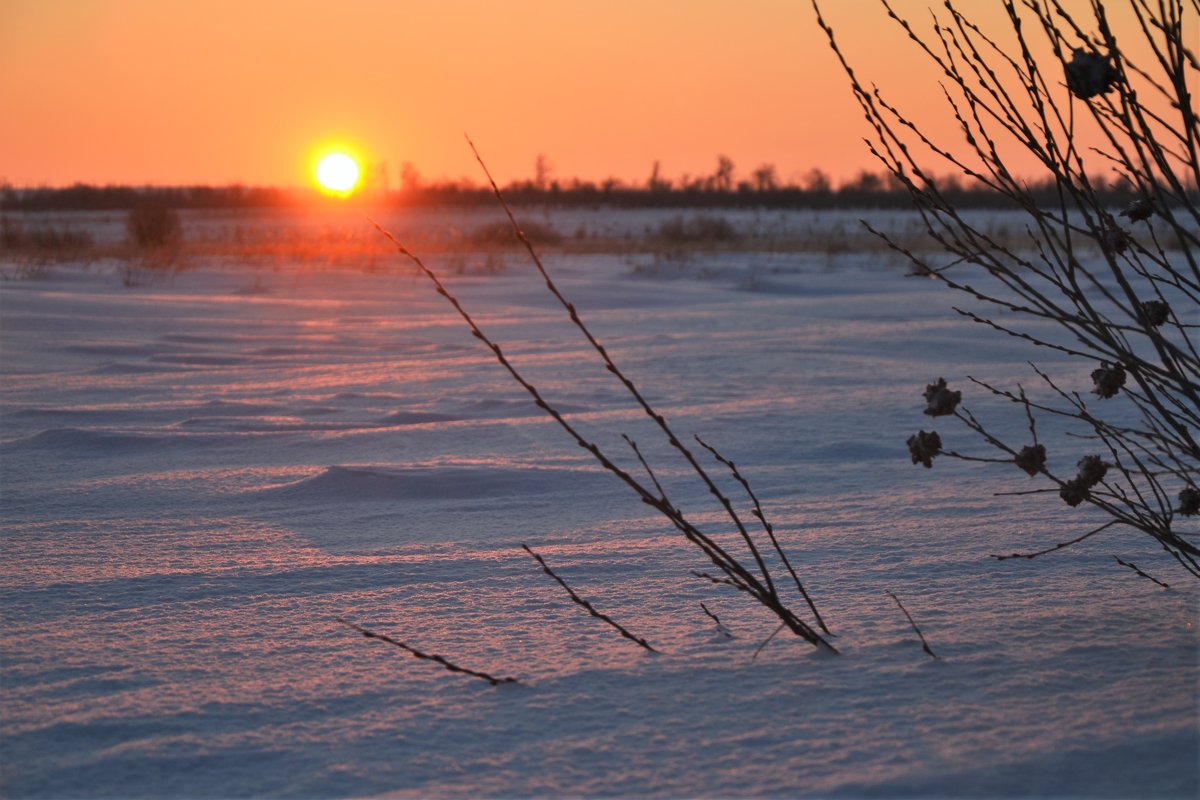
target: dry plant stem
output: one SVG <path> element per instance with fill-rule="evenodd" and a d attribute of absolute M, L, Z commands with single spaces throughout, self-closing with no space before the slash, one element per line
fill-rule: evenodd
<path fill-rule="evenodd" d="M 1149 580 L 1162 587 L 1167 589 L 1171 588 L 1168 584 L 1148 574 L 1131 562 L 1127 562 L 1114 555 L 1113 557 L 1117 563 L 1132 570 L 1138 575 Z"/>
<path fill-rule="evenodd" d="M 948 261 L 940 266 L 873 229 L 885 244 L 910 260 L 915 269 L 978 302 L 984 310 L 955 309 L 964 317 L 1027 343 L 1066 356 L 1080 373 L 1121 371 L 1117 388 L 1094 387 L 1107 407 L 1099 411 L 1034 367 L 1059 401 L 1035 403 L 1019 385 L 1014 393 L 976 383 L 1022 406 L 1036 447 L 1036 415 L 1053 415 L 1082 426 L 1110 468 L 1110 479 L 1087 489 L 1082 499 L 1117 523 L 1150 535 L 1192 576 L 1200 578 L 1199 533 L 1173 498 L 1182 490 L 1196 491 L 1200 480 L 1200 350 L 1189 318 L 1200 300 L 1200 125 L 1190 90 L 1200 69 L 1186 36 L 1200 15 L 1198 0 L 1131 0 L 1137 23 L 1121 34 L 1135 45 L 1117 41 L 1101 0 L 1067 8 L 1061 0 L 1002 0 L 1009 42 L 987 34 L 949 0 L 935 13 L 930 33 L 920 33 L 885 0 L 880 8 L 941 75 L 944 96 L 965 143 L 952 148 L 941 145 L 855 74 L 822 14 L 820 0 L 811 1 L 818 20 L 870 127 L 869 151 L 910 194 L 929 239 L 941 247 Z M 983 184 L 1007 199 L 1027 218 L 1025 247 L 967 218 L 930 173 L 930 161 Z M 1010 147 L 1034 157 L 1058 197 L 1046 204 L 1006 167 Z M 970 461 L 1012 463 L 1019 454 L 963 410 L 954 416 L 1001 457 L 966 456 L 947 446 L 938 454 Z M 1125 180 L 1132 203 L 1117 218 L 1104 198 L 1105 172 Z M 1053 486 L 1039 492 L 1078 496 L 1079 481 L 1059 478 L 1043 467 L 1036 475 Z M 1098 131 L 1102 145 L 1084 150 L 1076 145 L 1076 115 Z M 996 558 L 1031 558 L 1088 539 L 1107 525 L 1045 551 Z M 989 283 L 973 283 L 959 274 L 972 268 Z M 1045 447 L 1052 459 L 1060 448 Z"/>
<path fill-rule="evenodd" d="M 752 660 L 756 659 L 760 653 L 783 629 L 784 625 L 781 624 L 758 646 L 752 655 Z"/>
<path fill-rule="evenodd" d="M 562 586 L 573 602 L 581 607 L 593 617 L 601 620 L 619 632 L 621 636 L 637 644 L 649 652 L 655 653 L 659 652 L 644 639 L 635 635 L 606 615 L 598 611 L 585 599 L 579 596 L 561 577 L 551 570 L 542 557 L 526 545 L 522 543 L 521 547 L 538 562 L 544 572 Z"/>
<path fill-rule="evenodd" d="M 432 661 L 441 665 L 448 671 L 467 675 L 487 681 L 494 686 L 506 683 L 518 683 L 516 678 L 497 678 L 489 674 L 464 668 L 453 663 L 442 656 L 434 654 L 427 654 L 403 642 L 369 630 L 342 618 L 335 618 L 336 622 L 356 631 L 366 638 L 375 639 L 392 645 L 408 653 L 418 659 Z"/>
<path fill-rule="evenodd" d="M 700 602 L 700 606 L 705 614 L 715 623 L 719 632 L 726 638 L 734 638 L 733 635 L 721 621 L 717 615 L 713 612 L 702 602 Z"/>
<path fill-rule="evenodd" d="M 651 491 L 609 458 L 597 445 L 586 438 L 525 378 L 497 344 L 485 334 L 455 296 L 450 293 L 437 275 L 393 235 L 373 220 L 369 220 L 375 229 L 389 241 L 401 255 L 409 259 L 456 311 L 476 338 L 485 344 L 510 375 L 533 399 L 578 445 L 586 450 L 607 470 L 632 489 L 642 501 L 664 516 L 725 575 L 723 582 L 749 595 L 779 618 L 787 628 L 816 647 L 838 652 L 824 637 L 787 607 L 776 591 L 759 553 L 728 499 L 719 490 L 666 424 L 665 419 L 652 408 L 629 379 L 619 371 L 603 347 L 583 325 L 573 305 L 564 298 L 546 272 L 528 239 L 524 236 L 495 184 L 488 174 L 493 190 L 503 206 L 517 234 L 529 252 L 551 292 L 567 310 L 573 323 L 582 331 L 603 359 L 607 369 L 618 377 L 645 411 L 653 418 L 675 448 L 682 452 L 709 488 L 721 501 L 761 568 L 762 580 L 752 573 L 710 536 L 685 519 L 680 509 L 672 505 L 657 486 L 658 493 Z"/>
<path fill-rule="evenodd" d="M 1012 559 L 1031 559 L 1067 548 L 1120 523 L 1118 520 L 1112 520 L 1078 537 L 1042 550 L 1029 553 L 1014 553 L 1007 555 L 992 554 L 991 557 L 1000 561 Z"/>
<path fill-rule="evenodd" d="M 897 606 L 905 615 L 914 631 L 920 639 L 924 651 L 930 656 L 935 659 L 939 658 L 933 651 L 909 612 L 894 593 L 887 591 L 886 594 L 894 601 Z"/>
<path fill-rule="evenodd" d="M 717 577 L 703 572 L 692 570 L 691 573 L 694 576 L 718 585 L 725 585 L 732 586 L 735 588 L 741 588 L 728 578 Z"/>
<path fill-rule="evenodd" d="M 635 441 L 626 434 L 622 434 L 622 438 L 627 442 L 643 467 L 658 493 L 659 498 L 667 503 L 667 496 L 665 491 L 649 464 L 644 457 Z M 676 510 L 681 514 L 678 508 Z"/>
<path fill-rule="evenodd" d="M 696 434 L 695 440 L 713 455 L 717 460 L 728 468 L 733 476 L 743 488 L 751 500 L 754 507 L 752 513 L 761 523 L 774 549 L 792 578 L 799 593 L 807 603 L 822 631 L 828 635 L 832 635 L 812 600 L 799 579 L 786 554 L 779 544 L 774 532 L 773 526 L 766 518 L 760 503 L 748 482 L 736 467 L 735 463 L 724 456 Z"/>
<path fill-rule="evenodd" d="M 1094 416 L 1078 396 L 1064 391 L 1045 373 L 1033 366 L 1034 371 L 1068 404 L 1068 411 L 1032 403 L 1024 396 L 998 389 L 980 381 L 974 381 L 996 395 L 1042 412 L 1084 421 L 1092 426 L 1095 439 L 1105 447 L 1112 458 L 1112 466 L 1123 478 L 1124 487 L 1105 481 L 1100 484 L 1105 490 L 1090 490 L 1085 497 L 1087 503 L 1100 509 L 1113 519 L 1109 523 L 1076 538 L 1036 553 L 996 557 L 1000 559 L 1017 557 L 1031 558 L 1061 549 L 1084 540 L 1114 524 L 1125 525 L 1150 535 L 1189 572 L 1200 577 L 1200 567 L 1193 557 L 1198 552 L 1193 544 L 1170 527 L 1173 515 L 1170 500 L 1160 485 L 1160 476 L 1169 475 L 1188 483 L 1192 480 L 1185 465 L 1175 458 L 1172 448 L 1178 446 L 1165 432 L 1155 426 L 1152 416 L 1145 420 L 1151 431 L 1112 425 Z M 978 421 L 964 409 L 955 414 L 968 427 L 998 449 L 1011 454 L 1013 449 L 988 433 Z M 1054 488 L 1019 492 L 997 493 L 1015 495 L 1054 492 L 1066 485 L 1065 481 L 1044 469 L 1042 473 L 1056 484 Z M 989 460 L 967 457 L 951 452 L 943 452 L 948 456 L 973 460 Z"/>
<path fill-rule="evenodd" d="M 467 141 L 484 173 L 495 196 L 505 212 L 516 235 L 524 247 L 545 283 L 546 287 L 567 312 L 572 322 L 602 359 L 607 370 L 617 377 L 641 408 L 660 428 L 670 443 L 684 458 L 723 507 L 755 560 L 767 590 L 772 596 L 776 594 L 772 579 L 758 549 L 744 524 L 733 508 L 732 503 L 719 489 L 691 452 L 676 435 L 666 421 L 665 417 L 654 409 L 629 377 L 622 372 L 612 359 L 607 350 L 592 333 L 580 317 L 574 304 L 567 300 L 549 274 L 536 250 L 524 233 L 473 142 L 467 136 Z"/>
<path fill-rule="evenodd" d="M 1128 429 L 1118 430 L 1091 415 L 1080 399 L 1060 390 L 1049 377 L 1035 367 L 1033 368 L 1075 411 L 1066 412 L 1031 403 L 1022 392 L 1018 395 L 994 388 L 980 381 L 974 381 L 997 395 L 1024 405 L 1028 415 L 1033 407 L 1047 413 L 1055 413 L 1086 421 L 1092 425 L 1096 439 L 1106 447 L 1113 460 L 1112 468 L 1123 476 L 1128 492 L 1106 480 L 1100 483 L 1101 489 L 1092 488 L 1086 494 L 1086 501 L 1113 518 L 1110 522 L 1069 541 L 1037 553 L 994 557 L 1002 559 L 1018 557 L 1031 558 L 1061 549 L 1082 541 L 1112 525 L 1121 524 L 1145 532 L 1156 539 L 1191 572 L 1196 568 L 1190 556 L 1193 545 L 1167 528 L 1161 528 L 1156 519 L 1171 516 L 1170 502 L 1158 484 L 1158 474 L 1152 467 L 1162 467 L 1162 472 L 1186 479 L 1186 475 L 1163 463 L 1156 453 L 1140 442 L 1142 435 Z M 955 416 L 965 425 L 998 450 L 1015 456 L 1015 450 L 991 434 L 964 408 L 955 412 Z M 1056 492 L 1068 484 L 1043 467 L 1040 472 L 1056 484 L 1053 488 L 997 493 L 998 496 Z M 1006 461 L 966 456 L 950 451 L 942 451 L 945 456 L 974 461 Z M 1154 500 L 1146 496 L 1135 474 L 1142 477 Z"/>
<path fill-rule="evenodd" d="M 503 352 L 501 348 L 486 335 L 456 298 L 445 287 L 438 276 L 417 256 L 409 251 L 388 231 L 372 221 L 375 228 L 393 244 L 399 253 L 410 259 L 434 285 L 437 292 L 447 300 L 466 323 L 474 337 L 483 342 L 515 381 L 530 394 L 536 405 L 550 415 L 561 428 L 565 430 L 578 445 L 592 454 L 604 468 L 616 476 L 637 493 L 642 501 L 664 515 L 691 541 L 701 548 L 714 564 L 730 577 L 730 585 L 753 594 L 756 588 L 761 589 L 756 579 L 709 537 L 685 520 L 680 512 L 663 498 L 652 494 L 627 472 L 610 460 L 597 445 L 587 439 L 555 408 L 546 401 L 536 387 L 525 379 Z"/>

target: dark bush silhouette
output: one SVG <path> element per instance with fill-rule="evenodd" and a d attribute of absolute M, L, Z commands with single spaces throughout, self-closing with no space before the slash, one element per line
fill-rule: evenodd
<path fill-rule="evenodd" d="M 159 249 L 177 247 L 182 241 L 182 226 L 178 212 L 174 209 L 158 203 L 144 203 L 136 206 L 128 213 L 126 225 L 130 242 L 142 249 Z"/>
<path fill-rule="evenodd" d="M 732 224 L 726 218 L 707 215 L 700 215 L 687 218 L 677 216 L 664 221 L 658 227 L 657 236 L 661 241 L 671 244 L 704 244 L 737 242 L 742 237 Z"/>
<path fill-rule="evenodd" d="M 0 215 L 0 261 L 15 266 L 16 270 L 11 276 L 29 278 L 41 275 L 45 267 L 53 263 L 76 260 L 90 261 L 96 254 L 94 239 L 90 233 L 64 225 L 40 224 L 26 225 L 23 220 Z"/>
<path fill-rule="evenodd" d="M 520 240 L 507 220 L 483 225 L 473 231 L 470 236 L 472 242 L 483 245 L 514 246 L 521 246 Z M 522 223 L 522 231 L 529 240 L 541 245 L 552 245 L 561 243 L 563 238 L 561 234 L 553 228 L 547 225 L 529 221 Z"/>

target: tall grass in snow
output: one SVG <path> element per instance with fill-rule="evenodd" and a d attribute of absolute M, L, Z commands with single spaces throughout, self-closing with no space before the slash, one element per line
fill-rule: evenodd
<path fill-rule="evenodd" d="M 472 142 L 468 141 L 498 201 L 504 210 L 512 229 L 552 295 L 608 371 L 622 385 L 631 399 L 653 422 L 659 431 L 723 510 L 745 553 L 739 556 L 718 542 L 718 538 L 693 522 L 669 498 L 633 440 L 626 439 L 647 474 L 648 481 L 634 476 L 603 448 L 590 439 L 532 384 L 449 290 L 437 274 L 386 229 L 376 223 L 377 230 L 432 283 L 437 293 L 444 297 L 464 321 L 474 337 L 480 340 L 509 374 L 578 446 L 586 450 L 602 467 L 631 489 L 641 501 L 662 515 L 690 544 L 699 549 L 720 574 L 719 582 L 742 593 L 777 617 L 781 626 L 817 648 L 836 653 L 836 648 L 827 640 L 830 633 L 789 562 L 756 500 L 754 516 L 759 520 L 768 541 L 758 539 L 696 455 L 676 433 L 664 415 L 654 408 L 631 378 L 617 365 L 606 347 L 599 341 L 550 275 L 529 237 L 525 234 Z M 778 586 L 762 552 L 774 551 L 794 580 L 798 598 L 803 599 L 814 616 L 811 621 L 798 614 Z M 732 463 L 719 455 L 712 447 L 705 447 L 748 488 Z"/>

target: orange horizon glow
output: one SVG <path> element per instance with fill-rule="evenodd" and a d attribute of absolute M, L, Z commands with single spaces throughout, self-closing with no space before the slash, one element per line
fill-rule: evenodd
<path fill-rule="evenodd" d="M 203 3 L 164 3 L 159 0 L 9 0 L 0 7 L 0 94 L 8 124 L 0 127 L 0 181 L 19 186 L 75 184 L 312 186 L 313 155 L 329 142 L 354 143 L 352 155 L 364 170 L 384 164 L 392 188 L 399 188 L 402 164 L 410 163 L 423 182 L 482 179 L 462 134 L 471 134 L 500 184 L 531 178 L 539 155 L 551 166 L 549 178 L 645 183 L 657 161 L 662 176 L 675 180 L 711 174 L 719 154 L 733 159 L 739 179 L 770 163 L 783 183 L 795 183 L 815 167 L 839 182 L 876 167 L 862 141 L 869 131 L 807 2 L 766 0 L 738 7 L 714 0 L 623 0 L 605 5 L 549 0 L 455 0 L 443 3 L 345 0 L 334 15 L 318 0 L 208 0 Z M 825 0 L 824 11 L 861 78 L 874 82 L 911 117 L 924 119 L 937 138 L 957 144 L 961 138 L 944 106 L 937 75 L 887 17 L 877 0 Z M 1007 30 L 1000 3 L 967 5 L 984 29 Z M 930 0 L 895 0 L 894 7 L 927 30 Z M 1133 31 L 1127 12 L 1114 8 L 1111 14 Z M 1032 160 L 1012 164 L 1017 173 L 1033 170 Z"/>

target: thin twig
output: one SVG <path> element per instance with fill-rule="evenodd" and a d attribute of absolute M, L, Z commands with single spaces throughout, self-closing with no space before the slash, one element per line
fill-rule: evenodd
<path fill-rule="evenodd" d="M 1114 559 L 1121 565 L 1133 570 L 1138 575 L 1152 581 L 1162 587 L 1169 589 L 1170 585 L 1148 574 L 1131 562 L 1127 562 L 1114 555 Z"/>
<path fill-rule="evenodd" d="M 667 422 L 665 417 L 652 406 L 633 381 L 618 367 L 608 350 L 596 337 L 580 316 L 575 305 L 565 297 L 547 270 L 533 245 L 519 225 L 511 208 L 507 202 L 472 140 L 467 135 L 466 140 L 486 178 L 493 193 L 507 216 L 513 231 L 531 259 L 546 287 L 568 314 L 571 321 L 603 361 L 607 370 L 617 378 L 640 407 L 657 425 L 675 450 L 681 454 L 712 495 L 721 505 L 736 528 L 758 567 L 764 586 L 764 605 L 780 605 L 772 578 L 757 546 L 729 499 L 722 492 Z M 799 624 L 790 626 L 814 645 L 827 644 L 804 623 L 794 620 Z M 759 581 L 755 580 L 746 582 L 751 585 Z"/>
<path fill-rule="evenodd" d="M 722 572 L 729 578 L 729 584 L 748 594 L 777 617 L 794 633 L 814 646 L 835 653 L 839 652 L 817 630 L 801 619 L 782 602 L 756 545 L 731 503 L 674 433 L 663 416 L 653 408 L 633 383 L 615 364 L 606 349 L 583 323 L 574 305 L 565 298 L 546 270 L 535 249 L 521 230 L 503 196 L 473 144 L 467 139 L 517 237 L 522 243 L 543 279 L 548 290 L 566 310 L 571 321 L 582 333 L 604 362 L 606 368 L 619 379 L 643 410 L 653 419 L 672 445 L 685 459 L 724 508 L 758 565 L 761 578 L 726 551 L 717 541 L 686 519 L 680 510 L 649 489 L 610 459 L 597 444 L 589 440 L 525 378 L 496 342 L 489 338 L 455 296 L 449 292 L 438 276 L 392 234 L 377 223 L 369 220 L 376 230 L 393 244 L 398 253 L 409 259 L 432 283 L 436 291 L 446 299 L 467 325 L 473 335 L 484 343 L 510 375 L 555 422 L 581 447 L 588 451 L 604 468 L 631 488 L 641 500 L 664 516 Z"/>
<path fill-rule="evenodd" d="M 897 596 L 892 591 L 886 591 L 886 593 L 894 601 L 897 606 L 905 615 L 914 631 L 920 639 L 924 651 L 930 656 L 935 659 L 939 658 L 932 650 L 913 618 Z"/>
<path fill-rule="evenodd" d="M 542 557 L 526 545 L 522 544 L 522 548 L 534 558 L 541 566 L 544 572 L 556 581 L 566 590 L 572 601 L 583 608 L 592 616 L 606 623 L 615 629 L 625 638 L 637 644 L 650 652 L 655 653 L 659 652 L 644 639 L 635 635 L 606 615 L 598 611 L 585 599 L 581 597 L 558 575 L 548 566 Z"/>
<path fill-rule="evenodd" d="M 713 620 L 716 625 L 719 632 L 727 638 L 735 638 L 733 635 L 721 621 L 717 615 L 713 612 L 702 602 L 700 602 L 700 606 L 706 615 Z"/>
<path fill-rule="evenodd" d="M 690 572 L 694 576 L 718 585 L 727 585 L 744 591 L 745 588 L 729 578 L 718 577 L 704 572 L 693 570 Z"/>
<path fill-rule="evenodd" d="M 766 589 L 738 562 L 715 541 L 685 519 L 676 507 L 652 493 L 625 470 L 618 466 L 593 442 L 589 440 L 527 380 L 503 351 L 479 326 L 463 305 L 445 286 L 437 274 L 425 264 L 421 258 L 406 248 L 396 237 L 373 220 L 367 219 L 377 231 L 389 241 L 401 255 L 409 259 L 434 286 L 437 293 L 446 299 L 466 324 L 474 337 L 481 340 L 510 375 L 532 398 L 536 406 L 544 411 L 582 448 L 588 451 L 608 471 L 632 489 L 643 502 L 659 511 L 690 541 L 697 545 L 722 572 L 738 578 L 739 582 L 735 584 L 783 617 L 786 611 L 782 614 L 769 604 Z M 827 644 L 801 621 L 793 618 L 797 633 L 816 646 Z"/>
<path fill-rule="evenodd" d="M 378 640 L 392 645 L 407 652 L 417 659 L 433 661 L 441 665 L 447 670 L 451 672 L 469 675 L 489 682 L 493 686 L 506 683 L 520 683 L 517 679 L 509 677 L 503 678 L 498 678 L 486 673 L 460 667 L 442 656 L 434 654 L 427 654 L 403 642 L 382 634 L 377 633 L 350 622 L 342 618 L 335 618 L 336 622 L 356 631 L 366 638 Z"/>
<path fill-rule="evenodd" d="M 623 433 L 622 437 L 627 443 L 633 451 L 649 477 L 659 494 L 660 499 L 667 503 L 667 497 L 666 493 L 653 470 L 642 454 L 635 440 Z"/>
<path fill-rule="evenodd" d="M 1076 538 L 1053 546 L 1040 551 L 1029 553 L 1014 553 L 1007 555 L 991 554 L 991 557 L 1000 561 L 1020 558 L 1027 559 L 1031 559 L 1063 549 L 1082 541 L 1114 525 L 1118 524 L 1121 520 L 1113 520 Z"/>
<path fill-rule="evenodd" d="M 832 635 L 808 593 L 801 582 L 775 535 L 773 526 L 767 519 L 758 498 L 747 480 L 738 469 L 733 461 L 725 457 L 714 447 L 705 442 L 699 435 L 694 435 L 695 440 L 713 455 L 715 459 L 728 468 L 735 479 L 743 488 L 753 503 L 752 515 L 758 519 L 769 538 L 775 551 L 779 556 L 794 582 L 799 593 L 810 608 L 819 627 L 828 635 Z"/>
<path fill-rule="evenodd" d="M 869 150 L 909 192 L 927 235 L 959 264 L 980 270 L 990 283 L 975 284 L 927 263 L 927 257 L 879 236 L 919 270 L 979 302 L 986 311 L 956 309 L 962 316 L 1028 343 L 1088 364 L 1099 398 L 1127 397 L 1142 419 L 1134 423 L 1106 421 L 1074 391 L 1065 391 L 1034 367 L 1066 405 L 1034 403 L 1019 383 L 1015 392 L 991 390 L 1021 405 L 1035 448 L 1039 446 L 1038 415 L 1054 416 L 1086 425 L 1112 456 L 1111 466 L 1120 477 L 1093 491 L 1094 482 L 1058 479 L 1034 456 L 1024 466 L 1018 453 L 967 413 L 955 414 L 971 431 L 1008 458 L 989 459 L 940 449 L 936 455 L 976 462 L 1016 461 L 1021 468 L 1036 467 L 1071 506 L 1086 501 L 1113 520 L 1153 537 L 1193 575 L 1200 578 L 1200 547 L 1177 528 L 1165 475 L 1192 487 L 1200 465 L 1200 356 L 1190 326 L 1177 311 L 1194 307 L 1200 282 L 1197 183 L 1200 178 L 1200 121 L 1188 88 L 1196 62 L 1185 45 L 1185 3 L 1180 0 L 1133 0 L 1137 23 L 1128 33 L 1155 57 L 1139 67 L 1116 41 L 1101 0 L 1089 2 L 1093 21 L 1076 22 L 1063 0 L 1004 0 L 1012 46 L 1003 46 L 964 16 L 952 0 L 943 3 L 952 25 L 934 16 L 933 34 L 921 34 L 885 0 L 883 9 L 942 75 L 944 96 L 966 140 L 963 148 L 944 148 L 853 71 L 821 11 L 821 1 L 813 0 L 818 22 L 870 127 Z M 963 206 L 930 179 L 918 143 L 955 172 L 988 186 L 1028 216 L 1028 250 L 1010 244 L 962 214 Z M 1008 138 L 1042 165 L 1047 179 L 1040 189 L 1010 173 L 997 148 L 997 139 Z M 1141 196 L 1123 212 L 1129 223 L 1118 222 L 1111 212 L 1114 185 L 1100 176 L 1110 171 L 1126 183 L 1119 191 Z M 1105 146 L 1082 149 L 1076 138 L 1076 111 L 1088 112 Z M 1102 527 L 1043 551 L 995 558 L 1033 558 L 1074 544 L 1101 531 Z M 1171 110 L 1143 102 L 1143 84 L 1167 99 Z M 1050 58 L 1040 58 L 1029 31 L 1046 35 Z M 1168 258 L 1155 227 L 1178 240 Z M 1200 0 L 1190 0 L 1190 14 L 1200 14 Z"/>
<path fill-rule="evenodd" d="M 762 642 L 754 652 L 752 656 L 752 660 L 756 659 L 760 652 L 775 638 L 777 634 L 783 630 L 784 625 L 780 624 L 767 639 Z"/>

